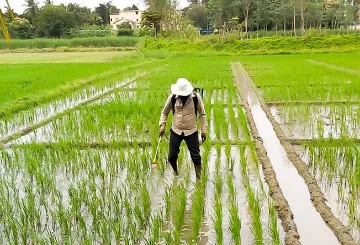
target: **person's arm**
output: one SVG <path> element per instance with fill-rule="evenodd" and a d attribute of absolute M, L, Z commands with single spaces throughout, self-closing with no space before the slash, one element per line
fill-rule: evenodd
<path fill-rule="evenodd" d="M 202 96 L 197 95 L 198 99 L 198 112 L 200 121 L 201 129 L 201 134 L 204 142 L 206 140 L 207 124 L 205 108 L 203 101 L 201 97 Z"/>
<path fill-rule="evenodd" d="M 160 133 L 165 131 L 166 124 L 169 112 L 171 111 L 172 107 L 171 101 L 172 99 L 172 95 L 170 95 L 167 99 L 165 104 L 162 110 L 159 124 L 160 128 Z"/>

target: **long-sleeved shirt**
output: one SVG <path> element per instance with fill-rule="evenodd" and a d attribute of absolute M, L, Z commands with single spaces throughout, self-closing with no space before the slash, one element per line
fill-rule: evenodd
<path fill-rule="evenodd" d="M 181 99 L 176 95 L 175 111 L 172 122 L 172 129 L 176 134 L 181 135 L 183 132 L 185 136 L 191 135 L 197 131 L 195 107 L 193 98 L 197 95 L 198 101 L 198 109 L 197 109 L 200 121 L 201 129 L 201 133 L 206 133 L 207 127 L 206 115 L 203 101 L 201 97 L 197 94 L 191 94 L 184 105 L 182 105 Z M 167 99 L 167 100 L 161 114 L 159 125 L 163 129 L 165 128 L 169 112 L 172 110 L 172 94 Z"/>

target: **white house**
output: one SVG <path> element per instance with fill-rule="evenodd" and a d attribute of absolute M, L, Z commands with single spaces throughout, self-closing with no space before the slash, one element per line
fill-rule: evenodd
<path fill-rule="evenodd" d="M 132 26 L 132 28 L 140 28 L 141 26 L 141 18 L 143 11 L 137 10 L 125 10 L 123 11 L 119 10 L 121 11 L 117 14 L 114 14 L 110 15 L 110 24 L 112 29 L 117 29 L 117 26 L 124 22 L 129 22 Z"/>

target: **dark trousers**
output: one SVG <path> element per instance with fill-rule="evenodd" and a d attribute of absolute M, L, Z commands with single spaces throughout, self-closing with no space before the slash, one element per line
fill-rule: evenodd
<path fill-rule="evenodd" d="M 184 134 L 180 135 L 177 134 L 170 130 L 171 134 L 170 135 L 169 154 L 169 158 L 168 159 L 174 171 L 177 172 L 177 165 L 178 155 L 180 151 L 180 144 L 184 139 L 190 152 L 191 157 L 193 162 L 195 166 L 201 166 L 201 161 L 200 148 L 198 136 L 198 132 L 196 132 L 190 135 L 186 136 Z"/>

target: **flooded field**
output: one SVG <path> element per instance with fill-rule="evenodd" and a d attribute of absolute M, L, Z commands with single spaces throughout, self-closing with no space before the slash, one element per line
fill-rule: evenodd
<path fill-rule="evenodd" d="M 360 96 L 358 74 L 349 71 L 350 66 L 343 70 L 333 68 L 342 64 L 321 65 L 326 60 L 324 55 L 293 56 L 215 57 L 184 56 L 140 62 L 131 68 L 127 66 L 117 68 L 97 81 L 73 92 L 0 118 L 0 240 L 1 244 L 197 244 L 273 244 L 357 244 L 360 238 L 359 199 L 359 105 L 356 101 Z M 201 181 L 197 181 L 189 153 L 183 143 L 179 159 L 179 176 L 175 176 L 167 161 L 168 139 L 162 138 L 156 169 L 150 168 L 158 139 L 160 112 L 170 92 L 170 86 L 180 77 L 186 77 L 196 86 L 204 89 L 203 97 L 208 125 L 208 140 L 200 145 L 203 160 Z M 166 131 L 168 137 L 170 124 L 168 120 Z M 301 63 L 307 70 L 296 68 Z"/>

